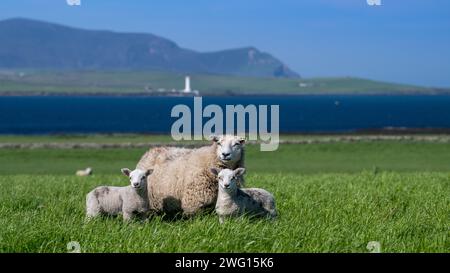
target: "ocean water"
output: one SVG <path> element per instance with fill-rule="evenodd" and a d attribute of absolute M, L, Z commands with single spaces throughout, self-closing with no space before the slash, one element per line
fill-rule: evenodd
<path fill-rule="evenodd" d="M 361 130 L 375 130 L 390 127 L 431 129 L 436 128 L 450 128 L 450 95 L 407 95 L 403 96 L 381 95 L 322 95 L 318 96 L 309 95 L 305 96 L 259 96 L 203 97 L 203 107 L 214 103 L 225 109 L 225 105 L 280 105 L 280 133 L 354 132 Z M 193 107 L 193 97 L 100 96 L 6 96 L 0 98 L 0 134 L 39 134 L 72 133 L 169 133 L 173 122 L 178 119 L 171 116 L 172 107 L 181 103 Z M 203 123 L 209 119 L 204 118 Z"/>

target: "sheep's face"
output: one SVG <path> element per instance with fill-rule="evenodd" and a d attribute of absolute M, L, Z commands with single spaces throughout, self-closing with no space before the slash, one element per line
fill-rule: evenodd
<path fill-rule="evenodd" d="M 226 165 L 231 167 L 232 166 L 241 159 L 242 156 L 245 139 L 241 137 L 237 136 L 226 135 L 218 137 L 214 136 L 213 135 L 212 139 L 217 145 L 216 153 L 219 160 Z"/>
<path fill-rule="evenodd" d="M 145 171 L 138 169 L 131 171 L 127 168 L 123 168 L 122 170 L 121 168 L 122 173 L 130 179 L 130 183 L 133 188 L 141 188 L 145 186 L 147 182 L 147 177 L 151 174 L 153 170 L 149 170 Z"/>
<path fill-rule="evenodd" d="M 235 192 L 238 186 L 237 185 L 239 177 L 241 177 L 245 172 L 245 168 L 238 168 L 235 170 L 227 169 L 219 170 L 215 168 L 212 168 L 211 171 L 215 176 L 216 174 L 219 183 L 219 187 L 224 190 L 230 193 Z"/>

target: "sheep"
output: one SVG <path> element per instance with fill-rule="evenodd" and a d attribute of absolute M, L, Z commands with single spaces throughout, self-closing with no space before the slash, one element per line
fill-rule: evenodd
<path fill-rule="evenodd" d="M 149 211 L 149 206 L 147 188 L 147 177 L 151 174 L 153 170 L 149 170 L 145 171 L 138 169 L 131 171 L 127 168 L 120 169 L 125 176 L 129 177 L 131 185 L 124 187 L 101 186 L 96 188 L 87 194 L 86 199 L 86 214 L 88 219 L 101 215 L 115 216 L 122 213 L 124 222 L 130 220 L 136 216 L 142 219 L 146 217 Z"/>
<path fill-rule="evenodd" d="M 79 176 L 87 176 L 92 175 L 93 171 L 92 168 L 89 167 L 84 170 L 80 170 L 76 171 L 76 175 Z"/>
<path fill-rule="evenodd" d="M 267 217 L 272 219 L 276 218 L 277 214 L 275 206 L 275 201 L 273 195 L 264 189 L 254 188 L 241 189 L 237 187 L 237 178 L 241 176 L 245 173 L 245 168 L 238 168 L 234 170 L 211 168 L 211 172 L 216 176 L 219 184 L 219 191 L 215 210 L 219 217 L 219 222 L 222 224 L 227 216 L 228 217 L 247 215 L 254 217 Z"/>
<path fill-rule="evenodd" d="M 212 145 L 194 149 L 190 152 L 165 163 L 156 168 L 152 175 L 151 184 L 148 179 L 148 189 L 150 205 L 151 209 L 159 213 L 174 216 L 181 213 L 184 217 L 189 217 L 199 213 L 209 208 L 213 209 L 217 199 L 218 191 L 218 185 L 215 176 L 209 171 L 211 167 L 234 169 L 240 167 L 244 167 L 244 147 L 245 139 L 240 137 L 227 135 L 219 137 L 212 137 L 213 142 Z M 243 184 L 243 178 L 239 181 Z"/>
<path fill-rule="evenodd" d="M 193 150 L 187 148 L 169 147 L 155 147 L 157 148 L 152 148 L 147 151 L 141 158 L 137 164 L 136 169 L 146 170 L 147 169 L 155 169 L 159 165 L 163 163 L 174 159 L 185 154 L 189 153 Z"/>

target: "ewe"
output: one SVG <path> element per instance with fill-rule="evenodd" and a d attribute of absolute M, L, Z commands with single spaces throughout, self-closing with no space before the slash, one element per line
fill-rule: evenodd
<path fill-rule="evenodd" d="M 219 184 L 219 188 L 218 197 L 215 209 L 219 217 L 219 222 L 223 224 L 225 217 L 234 217 L 242 215 L 246 215 L 258 217 L 264 217 L 275 218 L 277 214 L 275 207 L 275 201 L 273 195 L 264 189 L 255 188 L 241 189 L 237 187 L 237 179 L 245 173 L 245 168 L 238 168 L 235 170 L 226 169 L 220 170 L 213 167 L 210 171 L 216 176 Z"/>
<path fill-rule="evenodd" d="M 126 168 L 121 170 L 123 174 L 130 178 L 130 185 L 125 187 L 99 186 L 87 194 L 86 199 L 86 213 L 88 219 L 101 215 L 108 215 L 112 216 L 122 214 L 124 221 L 129 220 L 136 216 L 142 219 L 146 217 L 149 211 L 149 206 L 147 188 L 147 178 L 152 172 L 152 170 L 145 171 L 138 169 L 131 171 Z"/>
<path fill-rule="evenodd" d="M 194 149 L 189 152 L 162 164 L 152 173 L 151 184 L 148 180 L 148 185 L 150 208 L 154 211 L 172 216 L 181 213 L 185 216 L 191 216 L 200 212 L 205 209 L 213 207 L 217 200 L 218 186 L 215 176 L 210 172 L 210 168 L 224 168 L 235 169 L 239 167 L 244 167 L 244 139 L 239 137 L 226 135 L 221 137 L 213 137 L 213 145 Z M 243 183 L 242 179 L 239 183 Z"/>
<path fill-rule="evenodd" d="M 185 148 L 169 147 L 156 147 L 150 149 L 142 156 L 137 165 L 136 169 L 146 170 L 149 169 L 154 169 L 158 166 L 168 161 L 170 161 L 178 157 L 186 154 L 192 151 L 192 149 Z"/>

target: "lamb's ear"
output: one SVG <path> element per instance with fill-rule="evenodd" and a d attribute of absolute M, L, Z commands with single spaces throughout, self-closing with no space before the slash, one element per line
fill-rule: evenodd
<path fill-rule="evenodd" d="M 220 139 L 219 137 L 215 135 L 211 135 L 210 137 L 210 141 L 211 139 L 212 141 L 217 143 L 218 141 L 219 143 Z"/>
<path fill-rule="evenodd" d="M 220 170 L 216 168 L 210 168 L 210 172 L 216 176 L 219 174 Z"/>
<path fill-rule="evenodd" d="M 235 176 L 241 176 L 245 174 L 246 170 L 245 168 L 238 168 L 235 170 L 234 171 Z"/>
<path fill-rule="evenodd" d="M 126 168 L 122 168 L 121 171 L 125 176 L 129 177 L 130 173 L 131 173 L 130 169 Z"/>
<path fill-rule="evenodd" d="M 145 175 L 148 176 L 152 174 L 154 170 L 152 169 L 150 169 L 146 171 Z"/>

